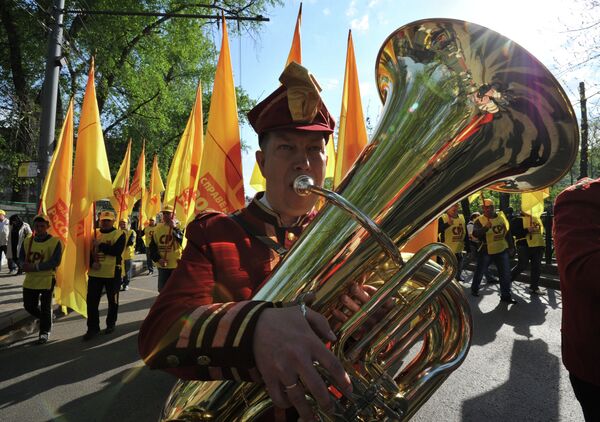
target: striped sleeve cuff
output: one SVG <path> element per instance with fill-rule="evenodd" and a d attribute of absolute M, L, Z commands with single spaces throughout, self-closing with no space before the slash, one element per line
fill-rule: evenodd
<path fill-rule="evenodd" d="M 255 362 L 253 352 L 253 343 L 255 328 L 261 313 L 266 309 L 278 306 L 270 302 L 254 301 L 242 301 L 207 305 L 199 307 L 184 316 L 177 326 L 179 330 L 178 337 L 156 355 L 152 366 L 158 368 L 186 368 L 194 367 L 197 372 L 194 378 L 208 380 L 229 379 L 239 381 L 260 381 L 261 377 L 255 367 Z"/>

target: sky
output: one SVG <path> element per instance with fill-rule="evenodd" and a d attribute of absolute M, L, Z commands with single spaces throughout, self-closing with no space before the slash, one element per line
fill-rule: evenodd
<path fill-rule="evenodd" d="M 578 27 L 593 11 L 585 10 L 585 2 L 576 0 L 504 0 L 498 3 L 467 0 L 430 0 L 426 1 L 384 0 L 355 0 L 349 1 L 305 0 L 303 4 L 301 33 L 302 47 L 302 64 L 311 71 L 323 89 L 321 94 L 326 105 L 337 120 L 340 113 L 348 30 L 352 30 L 364 114 L 375 124 L 382 107 L 376 89 L 374 68 L 377 54 L 384 40 L 399 27 L 419 19 L 434 18 L 451 18 L 469 21 L 492 29 L 521 45 L 553 71 L 577 109 L 577 85 L 579 80 L 591 80 L 587 90 L 599 88 L 590 69 L 580 68 L 573 70 L 567 68 L 567 64 L 573 61 L 575 45 L 567 46 L 567 41 L 574 36 L 567 29 Z M 251 97 L 260 101 L 278 87 L 278 78 L 284 67 L 290 48 L 300 1 L 295 0 L 270 10 L 265 14 L 271 20 L 263 25 L 258 36 L 253 38 L 246 33 L 241 36 L 230 34 L 230 46 L 236 86 L 241 86 Z M 243 153 L 243 167 L 246 195 L 252 196 L 254 191 L 248 184 L 254 164 L 254 152 L 258 147 L 256 135 L 248 126 L 242 126 L 241 138 L 250 145 L 250 151 Z M 220 34 L 215 31 L 215 37 L 220 44 Z"/>

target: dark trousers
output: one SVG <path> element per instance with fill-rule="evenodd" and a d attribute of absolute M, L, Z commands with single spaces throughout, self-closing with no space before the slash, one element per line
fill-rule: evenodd
<path fill-rule="evenodd" d="M 491 255 L 483 251 L 478 254 L 477 259 L 477 266 L 473 278 L 471 289 L 474 292 L 478 292 L 483 275 L 487 270 L 491 262 L 494 262 L 499 275 L 500 289 L 501 297 L 506 299 L 511 297 L 511 290 L 510 267 L 508 250 Z"/>
<path fill-rule="evenodd" d="M 125 274 L 122 279 L 122 287 L 124 287 L 128 286 L 132 277 L 132 265 L 131 267 L 132 261 L 133 260 L 129 259 L 128 260 L 124 260 L 125 272 Z"/>
<path fill-rule="evenodd" d="M 586 422 L 600 422 L 600 385 L 595 385 L 582 380 L 578 378 L 571 373 L 568 374 L 576 397 L 582 408 Z"/>
<path fill-rule="evenodd" d="M 530 286 L 532 290 L 536 290 L 539 286 L 539 282 L 541 271 L 541 262 L 544 250 L 544 247 L 536 247 L 530 248 L 526 243 L 517 245 L 518 258 L 518 262 L 516 266 L 511 269 L 511 280 L 515 280 L 520 273 L 527 268 L 530 261 L 531 263 L 531 281 Z"/>
<path fill-rule="evenodd" d="M 166 284 L 170 276 L 174 269 L 172 269 L 158 268 L 158 291 L 160 292 L 162 289 Z"/>
<path fill-rule="evenodd" d="M 99 313 L 99 305 L 103 290 L 106 289 L 108 304 L 108 311 L 106 321 L 106 327 L 114 327 L 117 321 L 119 293 L 121 280 L 120 275 L 120 267 L 115 277 L 111 278 L 89 277 L 88 281 L 87 304 L 87 315 L 88 313 L 87 326 L 89 332 L 100 332 Z"/>
<path fill-rule="evenodd" d="M 152 273 L 154 270 L 154 264 L 150 255 L 150 249 L 148 246 L 146 249 L 147 267 L 148 271 Z"/>
<path fill-rule="evenodd" d="M 50 333 L 52 324 L 52 296 L 55 283 L 53 279 L 51 289 L 37 289 L 23 288 L 23 303 L 24 307 L 31 315 L 40 320 L 40 334 L 46 334 Z"/>

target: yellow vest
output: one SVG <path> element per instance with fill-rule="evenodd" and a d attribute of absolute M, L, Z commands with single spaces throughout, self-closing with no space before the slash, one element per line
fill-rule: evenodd
<path fill-rule="evenodd" d="M 90 267 L 88 275 L 92 277 L 107 278 L 113 278 L 117 275 L 115 271 L 117 264 L 116 256 L 106 255 L 104 253 L 98 252 L 98 258 L 100 266 L 97 270 Z M 112 245 L 118 241 L 119 237 L 125 234 L 123 230 L 116 229 L 108 233 L 101 233 L 100 229 L 96 229 L 96 239 L 98 243 Z"/>
<path fill-rule="evenodd" d="M 525 238 L 529 247 L 545 247 L 544 234 L 544 228 L 540 218 L 533 216 L 524 216 L 520 218 L 522 218 L 524 228 L 526 231 L 529 227 L 533 227 L 533 231 L 526 235 Z"/>
<path fill-rule="evenodd" d="M 502 212 L 500 210 L 495 218 L 489 219 L 486 216 L 482 215 L 477 219 L 481 225 L 485 227 L 488 221 L 491 221 L 491 228 L 486 233 L 486 237 L 485 241 L 487 246 L 487 252 L 491 255 L 503 252 L 509 247 L 505 237 L 509 229 L 509 225 L 508 221 Z"/>
<path fill-rule="evenodd" d="M 167 265 L 160 268 L 172 269 L 176 268 L 178 260 L 181 258 L 182 252 L 182 246 L 177 243 L 174 239 L 171 228 L 163 223 L 159 223 L 155 228 L 153 235 L 154 241 L 158 247 L 160 258 L 167 258 Z"/>
<path fill-rule="evenodd" d="M 126 238 L 125 240 L 126 244 L 125 249 L 123 255 L 123 260 L 131 260 L 135 253 L 135 249 L 136 235 L 135 231 L 130 229 L 131 230 L 123 230 L 121 231 L 125 233 Z M 127 245 L 129 239 L 133 234 L 133 244 L 131 245 Z"/>
<path fill-rule="evenodd" d="M 144 233 L 144 243 L 146 247 L 149 247 L 153 234 L 156 229 L 157 225 L 153 226 L 146 226 L 143 231 Z"/>
<path fill-rule="evenodd" d="M 26 262 L 34 264 L 38 264 L 49 260 L 54 252 L 59 241 L 58 237 L 51 237 L 42 242 L 34 241 L 31 235 L 24 240 L 23 246 L 26 254 Z M 55 275 L 55 269 L 50 269 L 50 270 L 30 272 L 26 273 L 23 287 L 31 289 L 42 290 L 49 290 L 52 286 L 52 281 Z"/>
<path fill-rule="evenodd" d="M 465 231 L 466 229 L 464 216 L 459 214 L 457 217 L 452 219 L 452 224 L 444 230 L 444 242 L 455 254 L 459 253 L 464 249 L 464 245 Z M 446 213 L 442 215 L 442 220 L 445 224 L 449 224 L 450 217 Z"/>

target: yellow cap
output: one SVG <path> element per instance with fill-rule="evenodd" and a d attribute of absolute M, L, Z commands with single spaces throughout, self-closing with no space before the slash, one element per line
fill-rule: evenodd
<path fill-rule="evenodd" d="M 114 221 L 115 219 L 115 215 L 112 211 L 108 210 L 104 210 L 106 211 L 102 211 L 99 216 L 99 220 L 109 220 Z"/>
<path fill-rule="evenodd" d="M 483 205 L 486 206 L 493 206 L 494 204 L 493 200 L 491 199 L 484 199 L 483 201 Z"/>
<path fill-rule="evenodd" d="M 2 215 L 6 215 L 6 212 L 4 210 L 0 209 L 0 214 Z"/>
<path fill-rule="evenodd" d="M 39 220 L 41 220 L 49 224 L 51 222 L 45 214 L 39 214 L 35 216 L 33 220 L 34 223 Z"/>
<path fill-rule="evenodd" d="M 174 207 L 171 205 L 167 204 L 162 207 L 162 212 L 173 212 Z"/>

